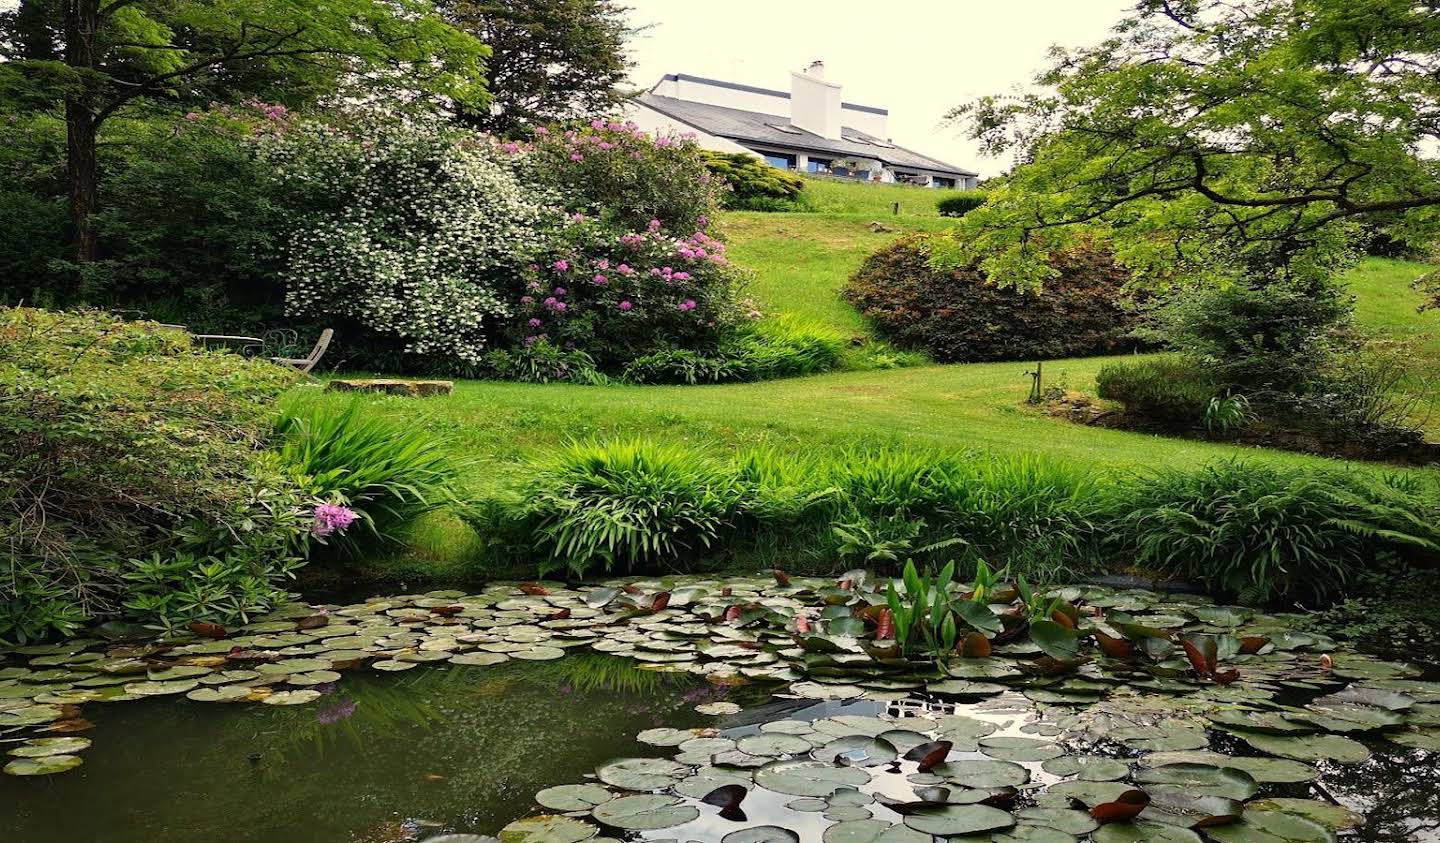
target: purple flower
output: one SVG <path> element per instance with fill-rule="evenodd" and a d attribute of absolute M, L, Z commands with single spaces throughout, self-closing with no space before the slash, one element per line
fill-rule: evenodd
<path fill-rule="evenodd" d="M 560 272 L 568 271 L 569 267 L 568 261 L 561 259 L 562 260 L 557 260 L 551 265 L 554 269 Z"/>
<path fill-rule="evenodd" d="M 558 286 L 554 288 L 553 292 L 555 296 L 563 296 L 567 294 L 566 288 Z"/>
<path fill-rule="evenodd" d="M 539 126 L 534 129 L 536 135 L 541 136 L 545 136 L 549 134 L 549 130 L 543 126 Z"/>
<path fill-rule="evenodd" d="M 500 145 L 501 150 L 507 153 L 514 154 L 520 152 L 520 148 L 519 145 L 513 142 L 508 142 Z"/>
<path fill-rule="evenodd" d="M 584 160 L 584 156 L 577 152 L 570 155 L 570 160 L 576 162 L 581 162 Z"/>
<path fill-rule="evenodd" d="M 689 273 L 681 271 L 683 272 L 674 273 L 673 276 L 674 280 L 682 281 L 685 280 L 689 280 L 691 277 Z"/>
<path fill-rule="evenodd" d="M 348 507 L 336 504 L 323 503 L 316 506 L 314 513 L 314 523 L 312 527 L 312 534 L 319 538 L 324 538 L 338 532 L 342 533 L 352 525 L 359 517 L 357 513 Z"/>
<path fill-rule="evenodd" d="M 527 321 L 530 327 L 540 327 L 543 323 L 541 319 L 533 317 Z"/>
<path fill-rule="evenodd" d="M 679 305 L 679 310 L 686 312 L 693 310 L 697 307 L 697 303 L 692 299 L 687 299 Z"/>
<path fill-rule="evenodd" d="M 600 285 L 604 285 L 608 283 L 607 275 L 601 274 L 597 274 L 592 279 L 594 284 Z"/>
<path fill-rule="evenodd" d="M 662 225 L 660 220 L 652 218 L 648 223 L 647 230 L 652 233 L 659 231 Z"/>
<path fill-rule="evenodd" d="M 627 300 L 623 300 L 618 304 L 618 308 L 623 312 L 628 312 L 633 309 L 633 305 L 631 301 Z"/>
<path fill-rule="evenodd" d="M 533 296 L 525 295 L 527 296 L 522 296 L 520 300 L 522 304 L 528 305 L 533 303 L 535 300 Z"/>

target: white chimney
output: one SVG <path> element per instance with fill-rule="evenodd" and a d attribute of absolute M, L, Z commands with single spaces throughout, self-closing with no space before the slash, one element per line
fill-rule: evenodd
<path fill-rule="evenodd" d="M 796 127 L 830 139 L 839 139 L 841 135 L 841 85 L 824 80 L 824 62 L 816 60 L 804 71 L 792 72 L 791 87 L 791 123 Z"/>

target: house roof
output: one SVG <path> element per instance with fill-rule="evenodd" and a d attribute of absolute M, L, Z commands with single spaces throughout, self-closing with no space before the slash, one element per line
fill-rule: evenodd
<path fill-rule="evenodd" d="M 788 100 L 792 95 L 788 92 L 680 73 L 671 73 L 662 77 L 661 81 L 686 81 L 721 88 L 782 98 Z M 879 115 L 888 115 L 888 109 L 846 102 L 841 102 L 842 109 L 847 109 Z"/>
<path fill-rule="evenodd" d="M 646 93 L 638 98 L 637 102 L 703 132 L 740 142 L 848 157 L 877 159 L 892 167 L 921 170 L 949 175 L 974 177 L 977 173 L 910 150 L 851 127 L 842 127 L 842 139 L 831 139 L 794 127 L 784 117 Z"/>

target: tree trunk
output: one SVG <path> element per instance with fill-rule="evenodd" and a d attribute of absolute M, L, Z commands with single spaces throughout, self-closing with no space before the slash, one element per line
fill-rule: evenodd
<path fill-rule="evenodd" d="M 65 24 L 65 60 L 67 65 L 80 71 L 82 79 L 80 88 L 66 95 L 65 106 L 67 129 L 67 174 L 75 260 L 82 264 L 98 259 L 98 237 L 93 224 L 93 216 L 97 209 L 98 188 L 96 99 L 94 72 L 96 64 L 95 35 L 99 20 L 99 0 L 69 0 Z"/>

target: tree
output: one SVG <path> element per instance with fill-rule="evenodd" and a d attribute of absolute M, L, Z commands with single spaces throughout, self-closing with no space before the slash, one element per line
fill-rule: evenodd
<path fill-rule="evenodd" d="M 493 102 L 487 109 L 461 108 L 457 114 L 465 124 L 502 135 L 513 135 L 528 124 L 553 122 L 604 114 L 625 99 L 621 89 L 630 66 L 624 47 L 634 31 L 626 23 L 627 8 L 609 0 L 441 0 L 440 7 L 447 20 L 487 44 L 493 52 L 488 63 Z"/>
<path fill-rule="evenodd" d="M 1018 96 L 985 98 L 951 112 L 990 153 L 1014 152 L 1020 165 L 991 191 L 988 204 L 962 218 L 959 235 L 936 254 L 940 263 L 981 259 L 989 276 L 1028 286 L 1042 282 L 1048 270 L 1044 259 L 1086 229 L 1099 229 L 1116 244 L 1118 256 L 1146 278 L 1308 282 L 1331 275 L 1351 257 L 1359 222 L 1384 214 L 1394 234 L 1419 241 L 1440 229 L 1440 164 L 1434 156 L 1440 136 L 1440 3 L 1430 0 L 1143 0 L 1102 45 L 1073 52 L 1056 50 L 1052 65 L 1036 79 L 1045 90 Z"/>
<path fill-rule="evenodd" d="M 486 49 L 478 40 L 449 26 L 422 0 L 22 0 L 18 9 L 0 15 L 0 104 L 43 110 L 63 110 L 67 131 L 66 172 L 76 261 L 86 263 L 96 259 L 100 249 L 94 223 L 100 175 L 96 156 L 102 128 L 120 115 L 161 108 L 256 97 L 276 104 L 305 104 L 342 91 L 346 87 L 394 84 L 480 108 L 488 101 L 483 75 Z"/>

